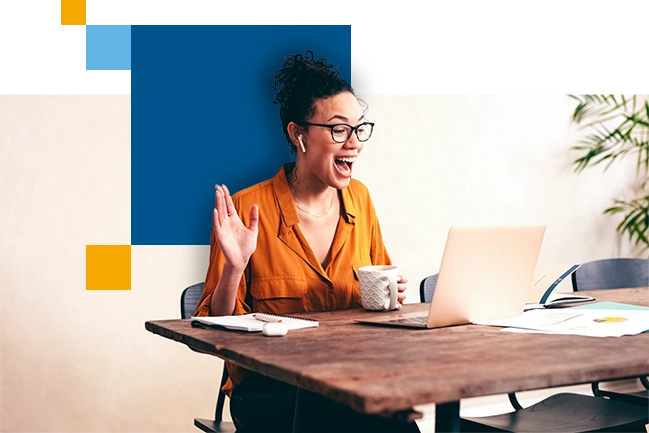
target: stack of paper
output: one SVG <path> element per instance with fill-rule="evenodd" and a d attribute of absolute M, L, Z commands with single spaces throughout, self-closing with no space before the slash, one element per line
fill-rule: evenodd
<path fill-rule="evenodd" d="M 514 328 L 509 330 L 517 330 L 521 332 L 531 332 L 569 334 L 598 337 L 617 337 L 625 335 L 635 335 L 649 330 L 649 309 L 608 309 L 596 308 L 592 309 L 580 308 L 569 308 L 570 309 L 536 310 L 527 311 L 520 316 L 512 318 L 477 322 L 478 324 Z"/>

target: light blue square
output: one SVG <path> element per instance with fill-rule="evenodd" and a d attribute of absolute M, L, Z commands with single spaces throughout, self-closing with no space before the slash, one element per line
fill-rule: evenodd
<path fill-rule="evenodd" d="M 131 25 L 86 25 L 86 70 L 131 70 Z"/>

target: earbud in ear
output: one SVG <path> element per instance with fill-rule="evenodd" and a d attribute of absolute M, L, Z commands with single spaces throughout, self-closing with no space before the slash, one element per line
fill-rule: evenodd
<path fill-rule="evenodd" d="M 300 135 L 299 134 L 298 139 L 299 142 L 303 153 L 306 153 L 306 150 L 304 144 L 303 145 L 302 135 Z"/>

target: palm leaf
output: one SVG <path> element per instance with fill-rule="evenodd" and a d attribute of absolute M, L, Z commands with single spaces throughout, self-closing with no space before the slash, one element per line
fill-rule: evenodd
<path fill-rule="evenodd" d="M 572 120 L 586 133 L 579 143 L 570 147 L 572 151 L 579 152 L 580 156 L 573 160 L 574 172 L 580 172 L 590 166 L 605 164 L 605 171 L 616 161 L 628 155 L 636 154 L 636 175 L 642 179 L 641 186 L 644 192 L 649 192 L 649 96 L 599 95 L 567 95 L 578 103 L 572 114 Z M 627 237 L 634 244 L 649 248 L 649 193 L 630 201 L 615 199 L 613 205 L 604 210 L 604 214 L 623 217 L 615 229 L 619 235 Z"/>
<path fill-rule="evenodd" d="M 629 202 L 621 200 L 614 200 L 615 205 L 604 210 L 604 214 L 610 214 L 612 215 L 622 213 L 623 218 L 616 228 L 617 232 L 621 235 L 628 235 L 629 240 L 637 246 L 641 244 L 646 248 L 649 248 L 649 196 L 637 198 Z"/>

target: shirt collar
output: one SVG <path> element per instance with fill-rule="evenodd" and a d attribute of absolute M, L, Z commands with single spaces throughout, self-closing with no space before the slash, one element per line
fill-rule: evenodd
<path fill-rule="evenodd" d="M 349 223 L 353 223 L 356 215 L 356 210 L 352 199 L 349 190 L 349 186 L 341 190 L 342 196 L 342 201 L 344 209 L 346 216 L 346 221 Z"/>
<path fill-rule="evenodd" d="M 274 177 L 272 181 L 282 218 L 286 226 L 291 226 L 299 223 L 299 219 L 290 188 L 286 175 L 286 170 L 288 170 L 288 163 L 283 165 Z"/>
<path fill-rule="evenodd" d="M 272 180 L 273 187 L 276 195 L 281 215 L 286 226 L 291 226 L 299 223 L 299 218 L 290 188 L 286 175 L 290 163 L 285 163 L 276 174 Z M 356 214 L 355 206 L 347 187 L 341 191 L 342 203 L 346 216 L 346 221 L 353 224 Z"/>

